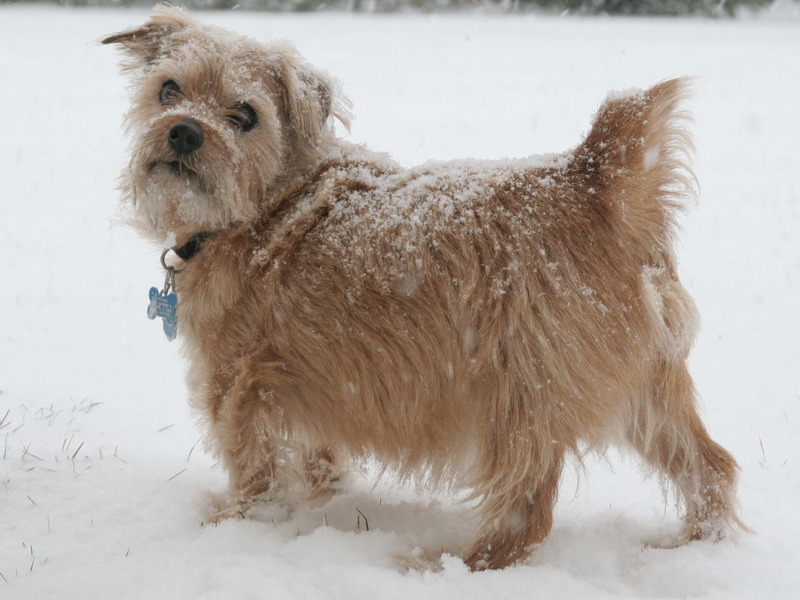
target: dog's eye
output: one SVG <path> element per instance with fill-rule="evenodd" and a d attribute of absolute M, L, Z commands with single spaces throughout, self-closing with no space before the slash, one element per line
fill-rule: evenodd
<path fill-rule="evenodd" d="M 159 93 L 159 100 L 162 105 L 170 104 L 181 91 L 180 86 L 173 80 L 168 80 L 163 84 Z"/>
<path fill-rule="evenodd" d="M 243 132 L 247 132 L 253 129 L 258 122 L 257 114 L 250 104 L 245 102 L 239 104 L 235 107 L 234 111 L 229 114 L 228 117 L 232 124 L 238 129 Z"/>

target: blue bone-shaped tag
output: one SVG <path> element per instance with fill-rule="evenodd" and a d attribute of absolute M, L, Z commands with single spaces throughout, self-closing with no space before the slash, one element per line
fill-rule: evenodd
<path fill-rule="evenodd" d="M 175 293 L 169 293 L 165 294 L 161 292 L 155 287 L 151 287 L 149 294 L 150 301 L 147 311 L 147 316 L 151 319 L 158 317 L 163 318 L 163 330 L 168 340 L 171 341 L 175 339 L 177 335 L 177 318 L 176 309 L 178 298 Z"/>

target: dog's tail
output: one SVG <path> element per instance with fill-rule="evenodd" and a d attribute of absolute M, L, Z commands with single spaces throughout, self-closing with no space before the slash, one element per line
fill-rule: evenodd
<path fill-rule="evenodd" d="M 691 138 L 684 126 L 689 117 L 680 106 L 687 94 L 688 79 L 672 79 L 658 84 L 647 91 L 611 94 L 600 107 L 590 132 L 574 153 L 571 163 L 576 173 L 586 178 L 587 192 L 602 204 L 602 210 L 607 211 L 610 222 L 619 225 L 651 248 L 656 247 L 667 253 L 675 230 L 675 213 L 695 197 L 696 186 L 694 177 L 688 163 L 693 147 Z"/>

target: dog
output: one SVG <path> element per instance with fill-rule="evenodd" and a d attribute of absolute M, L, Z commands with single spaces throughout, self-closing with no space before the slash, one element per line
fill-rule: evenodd
<path fill-rule="evenodd" d="M 696 184 L 687 161 L 693 146 L 685 127 L 686 79 L 667 80 L 645 91 L 612 94 L 602 103 L 586 138 L 564 154 L 494 162 L 465 160 L 402 168 L 387 156 L 336 138 L 332 122 L 348 123 L 349 106 L 332 78 L 306 63 L 289 44 L 259 42 L 197 22 L 181 10 L 162 6 L 141 26 L 105 37 L 102 43 L 121 45 L 127 59 L 122 68 L 133 77 L 133 100 L 125 123 L 133 144 L 120 189 L 132 223 L 150 239 L 171 250 L 168 269 L 178 293 L 177 326 L 189 364 L 188 383 L 193 403 L 205 422 L 208 442 L 230 474 L 230 498 L 219 518 L 242 514 L 262 503 L 285 505 L 335 494 L 351 460 L 372 458 L 400 475 L 434 487 L 467 490 L 480 529 L 461 557 L 472 570 L 503 568 L 526 559 L 549 533 L 564 459 L 616 444 L 633 448 L 651 468 L 674 484 L 686 512 L 680 540 L 717 539 L 740 522 L 736 512 L 737 465 L 732 455 L 710 438 L 698 414 L 696 393 L 686 364 L 699 319 L 694 303 L 679 281 L 673 249 L 677 215 L 694 200 Z"/>

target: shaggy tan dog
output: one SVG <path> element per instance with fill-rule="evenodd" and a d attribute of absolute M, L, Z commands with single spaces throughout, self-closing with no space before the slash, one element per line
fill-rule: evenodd
<path fill-rule="evenodd" d="M 482 526 L 463 558 L 472 569 L 501 568 L 523 559 L 548 535 L 562 466 L 568 454 L 617 443 L 629 445 L 677 487 L 687 510 L 683 540 L 717 537 L 738 520 L 734 509 L 737 465 L 729 453 L 710 439 L 697 413 L 695 391 L 685 363 L 698 322 L 694 304 L 678 281 L 672 249 L 676 214 L 692 195 L 693 181 L 684 160 L 691 146 L 679 107 L 686 83 L 669 80 L 643 92 L 611 96 L 601 107 L 587 137 L 575 150 L 560 155 L 509 161 L 432 163 L 406 171 L 385 156 L 333 138 L 332 119 L 347 120 L 334 83 L 283 44 L 266 45 L 194 22 L 182 11 L 161 7 L 143 26 L 105 38 L 124 47 L 136 94 L 126 123 L 133 139 L 132 158 L 121 185 L 135 223 L 149 238 L 173 248 L 181 259 L 176 275 L 179 327 L 190 365 L 189 382 L 194 404 L 208 423 L 208 439 L 230 472 L 231 505 L 221 516 L 244 513 L 256 502 L 288 503 L 334 492 L 341 470 L 351 458 L 373 457 L 402 475 L 470 490 Z"/>

